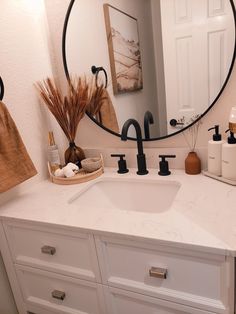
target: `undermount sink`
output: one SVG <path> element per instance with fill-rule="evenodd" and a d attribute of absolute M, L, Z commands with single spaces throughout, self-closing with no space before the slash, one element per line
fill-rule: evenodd
<path fill-rule="evenodd" d="M 69 200 L 69 203 L 76 203 L 80 209 L 85 208 L 90 209 L 94 208 L 99 209 L 114 209 L 130 211 L 134 211 L 155 213 L 159 213 L 168 210 L 171 206 L 180 187 L 180 183 L 173 181 L 163 181 L 139 179 L 116 179 L 104 178 L 92 183 L 81 191 L 79 193 Z"/>

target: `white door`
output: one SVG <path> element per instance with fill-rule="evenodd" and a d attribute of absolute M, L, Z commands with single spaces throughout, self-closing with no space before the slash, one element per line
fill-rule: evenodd
<path fill-rule="evenodd" d="M 229 0 L 161 0 L 162 29 L 166 93 L 168 133 L 172 133 L 175 129 L 168 124 L 171 119 L 178 120 L 185 116 L 185 123 L 188 124 L 191 119 L 198 114 L 202 114 L 213 101 L 219 92 L 226 78 L 232 58 L 234 47 L 234 21 L 231 6 Z"/>

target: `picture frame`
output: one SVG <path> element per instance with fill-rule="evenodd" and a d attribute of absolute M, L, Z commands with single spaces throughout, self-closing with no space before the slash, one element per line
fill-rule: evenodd
<path fill-rule="evenodd" d="M 112 80 L 114 94 L 128 93 L 143 89 L 143 79 L 141 55 L 140 43 L 138 25 L 138 20 L 134 17 L 113 6 L 108 4 L 103 4 L 108 47 Z"/>

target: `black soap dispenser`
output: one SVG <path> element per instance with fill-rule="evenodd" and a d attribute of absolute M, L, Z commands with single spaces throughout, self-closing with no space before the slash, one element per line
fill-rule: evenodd
<path fill-rule="evenodd" d="M 230 180 L 236 181 L 236 139 L 233 132 L 230 131 L 230 135 L 228 138 L 227 143 L 223 144 L 222 149 L 222 177 L 223 177 Z M 229 132 L 229 130 L 228 130 L 225 132 Z"/>
<path fill-rule="evenodd" d="M 219 125 L 215 125 L 214 127 L 208 129 L 208 131 L 215 130 L 215 132 L 213 135 L 212 139 L 208 141 L 208 172 L 217 176 L 221 176 L 222 170 L 222 164 L 221 160 L 222 152 L 222 146 L 224 143 L 224 141 L 222 141 L 222 137 L 220 133 L 219 132 Z"/>

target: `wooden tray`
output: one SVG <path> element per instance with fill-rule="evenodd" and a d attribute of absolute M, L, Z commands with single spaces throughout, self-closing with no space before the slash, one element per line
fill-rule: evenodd
<path fill-rule="evenodd" d="M 57 177 L 52 174 L 50 166 L 48 162 L 48 168 L 50 176 L 50 181 L 56 184 L 63 185 L 69 185 L 82 183 L 95 179 L 100 176 L 104 173 L 104 164 L 102 155 L 101 154 L 102 165 L 103 166 L 99 169 L 93 172 L 89 173 L 84 170 L 85 169 L 80 169 L 79 171 L 74 177 L 68 178 Z"/>

